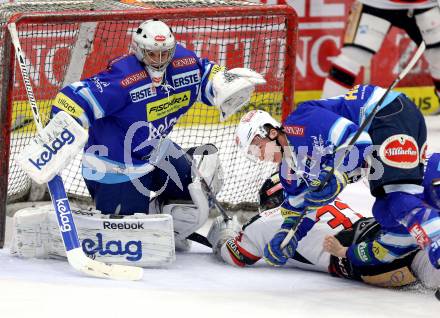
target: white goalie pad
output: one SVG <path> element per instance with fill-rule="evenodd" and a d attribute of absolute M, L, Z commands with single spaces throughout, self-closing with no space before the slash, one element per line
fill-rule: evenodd
<path fill-rule="evenodd" d="M 223 121 L 236 112 L 250 101 L 251 96 L 255 89 L 255 85 L 260 84 L 264 84 L 267 82 L 262 75 L 252 70 L 245 68 L 235 68 L 225 72 L 219 72 L 213 77 L 214 100 L 215 104 L 220 110 L 220 120 Z"/>
<path fill-rule="evenodd" d="M 138 214 L 117 218 L 111 218 L 96 211 L 72 210 L 82 249 L 90 257 L 105 263 L 131 265 L 142 267 L 158 267 L 168 265 L 175 261 L 175 249 L 172 216 L 159 214 L 153 215 Z M 14 255 L 27 258 L 66 258 L 65 251 L 52 205 L 35 208 L 27 208 L 17 211 L 13 219 L 13 230 L 10 252 Z"/>
<path fill-rule="evenodd" d="M 194 182 L 188 185 L 188 187 L 193 203 L 173 203 L 167 204 L 162 207 L 162 213 L 168 214 L 172 215 L 176 239 L 181 241 L 202 227 L 207 221 L 209 214 L 209 203 L 203 189 L 200 180 L 195 180 Z"/>
<path fill-rule="evenodd" d="M 39 184 L 43 184 L 48 182 L 57 174 L 68 165 L 73 158 L 81 151 L 88 139 L 88 133 L 71 116 L 64 112 L 58 112 L 44 129 L 33 138 L 29 145 L 24 148 L 17 158 L 17 163 L 33 180 Z"/>
<path fill-rule="evenodd" d="M 388 21 L 370 14 L 362 13 L 360 21 L 358 25 L 353 43 L 360 46 L 364 47 L 376 53 L 380 48 L 386 36 L 391 25 L 392 24 Z"/>
<path fill-rule="evenodd" d="M 224 175 L 219 155 L 218 148 L 212 144 L 206 144 L 196 148 L 192 156 L 193 164 L 205 181 L 208 186 L 211 190 L 214 195 L 215 195 L 221 191 L 224 181 Z M 198 176 L 193 176 L 193 179 L 197 177 Z"/>
<path fill-rule="evenodd" d="M 422 36 L 427 46 L 431 45 L 435 45 L 440 43 L 440 3 L 439 6 L 431 8 L 431 9 L 415 16 L 416 23 L 420 30 Z"/>

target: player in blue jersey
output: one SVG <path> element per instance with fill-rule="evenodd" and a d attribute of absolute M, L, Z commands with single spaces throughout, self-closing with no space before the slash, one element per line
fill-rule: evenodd
<path fill-rule="evenodd" d="M 208 216 L 208 203 L 199 182 L 194 182 L 190 159 L 180 146 L 166 138 L 180 117 L 184 115 L 196 101 L 219 108 L 223 120 L 248 102 L 256 84 L 266 83 L 261 75 L 249 69 L 239 68 L 229 70 L 206 59 L 199 58 L 194 52 L 177 43 L 170 27 L 163 22 L 156 20 L 148 20 L 139 26 L 133 36 L 130 53 L 112 60 L 105 71 L 62 88 L 53 102 L 52 114 L 63 111 L 71 115 L 88 130 L 89 137 L 85 148 L 82 171 L 85 182 L 98 210 L 106 214 L 130 215 L 136 213 L 156 213 L 158 205 L 161 211 L 172 215 L 177 236 L 183 239 L 202 226 Z M 219 169 L 219 162 L 215 147 L 211 147 L 200 160 L 212 161 L 213 164 L 199 165 Z M 219 174 L 214 171 L 200 171 L 203 176 L 212 176 L 207 182 L 213 189 L 214 193 L 220 189 L 222 183 L 214 177 Z M 191 157 L 200 150 L 192 148 Z M 166 204 L 178 200 L 179 204 Z M 154 191 L 155 200 L 150 200 Z"/>
<path fill-rule="evenodd" d="M 236 131 L 236 139 L 240 148 L 247 154 L 260 159 L 280 163 L 280 177 L 285 193 L 285 199 L 282 205 L 282 213 L 285 218 L 280 230 L 267 245 L 265 251 L 265 259 L 272 265 L 282 265 L 293 255 L 298 243 L 314 225 L 316 209 L 334 200 L 347 184 L 359 178 L 359 172 L 364 166 L 369 166 L 369 175 L 370 191 L 376 198 L 372 213 L 389 237 L 393 238 L 392 249 L 387 246 L 379 246 L 372 251 L 381 251 L 381 255 L 387 255 L 379 260 L 385 263 L 414 251 L 418 245 L 425 250 L 434 268 L 440 268 L 440 219 L 438 210 L 430 206 L 423 196 L 424 189 L 422 185 L 426 152 L 426 128 L 423 116 L 414 104 L 405 95 L 395 92 L 388 94 L 373 120 L 360 135 L 349 154 L 345 158 L 345 149 L 363 121 L 386 91 L 382 88 L 369 85 L 355 87 L 345 95 L 329 99 L 308 101 L 301 104 L 286 119 L 282 125 L 263 111 L 251 111 L 243 117 Z M 299 225 L 295 235 L 283 251 L 280 246 L 289 231 L 305 212 L 305 217 Z M 323 183 L 335 163 L 340 162 L 339 158 L 343 159 L 343 164 L 336 167 L 328 182 Z M 369 260 L 365 254 L 353 249 L 357 258 L 364 262 Z"/>

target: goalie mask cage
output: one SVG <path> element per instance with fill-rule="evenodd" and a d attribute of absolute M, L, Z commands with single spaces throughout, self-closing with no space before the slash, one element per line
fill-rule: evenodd
<path fill-rule="evenodd" d="M 173 140 L 184 148 L 213 142 L 219 148 L 221 161 L 224 172 L 224 186 L 216 198 L 230 208 L 257 207 L 259 187 L 275 168 L 273 164 L 251 162 L 239 153 L 234 138 L 234 132 L 239 120 L 244 113 L 255 108 L 266 110 L 280 120 L 290 112 L 293 106 L 294 78 L 297 29 L 297 16 L 293 9 L 285 5 L 273 6 L 254 5 L 239 1 L 153 1 L 161 6 L 136 7 L 112 1 L 50 1 L 50 13 L 46 7 L 27 3 L 3 6 L 0 12 L 2 20 L 1 47 L 1 105 L 0 120 L 1 125 L 0 146 L 1 153 L 0 180 L 0 233 L 2 246 L 4 241 L 6 207 L 7 203 L 26 200 L 31 187 L 31 179 L 15 164 L 15 158 L 34 136 L 36 131 L 19 68 L 17 64 L 7 25 L 15 21 L 41 117 L 47 122 L 53 98 L 63 86 L 105 70 L 109 60 L 128 52 L 132 34 L 141 22 L 154 18 L 162 20 L 171 26 L 179 43 L 196 52 L 198 56 L 208 58 L 230 69 L 236 67 L 248 67 L 260 72 L 267 79 L 267 84 L 258 86 L 247 106 L 224 123 L 220 123 L 218 109 L 199 103 L 194 105 L 188 113 L 179 120 L 170 136 Z M 81 174 L 81 154 L 62 173 L 68 197 L 86 200 L 90 198 Z"/>

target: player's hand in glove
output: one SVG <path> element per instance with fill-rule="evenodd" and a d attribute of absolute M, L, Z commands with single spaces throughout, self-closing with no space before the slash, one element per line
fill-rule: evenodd
<path fill-rule="evenodd" d="M 346 173 L 339 171 L 335 168 L 334 173 L 326 184 L 322 186 L 327 177 L 331 170 L 331 167 L 327 167 L 321 171 L 319 177 L 311 181 L 309 185 L 309 192 L 306 193 L 304 199 L 306 207 L 307 206 L 310 208 L 317 208 L 328 204 L 334 201 L 339 193 L 342 191 L 347 184 L 348 180 L 348 177 Z"/>
<path fill-rule="evenodd" d="M 281 245 L 287 235 L 289 231 L 297 221 L 299 217 L 287 217 L 283 223 L 280 230 L 278 231 L 265 247 L 264 252 L 264 258 L 267 263 L 273 266 L 282 266 L 287 262 L 288 258 L 292 258 L 295 253 L 298 244 L 297 240 L 294 235 L 284 249 L 281 249 Z"/>
<path fill-rule="evenodd" d="M 207 238 L 210 243 L 211 243 L 214 254 L 219 256 L 220 250 L 223 244 L 228 240 L 233 238 L 237 236 L 241 230 L 241 226 L 237 219 L 237 215 L 234 215 L 231 220 L 225 221 L 222 215 L 215 218 L 208 233 Z"/>

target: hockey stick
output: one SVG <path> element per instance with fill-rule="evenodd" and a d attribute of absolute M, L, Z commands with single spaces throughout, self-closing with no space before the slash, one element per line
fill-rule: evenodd
<path fill-rule="evenodd" d="M 354 145 L 362 133 L 365 129 L 370 123 L 373 119 L 386 97 L 389 93 L 408 73 L 413 67 L 419 59 L 425 50 L 426 46 L 424 42 L 422 42 L 407 65 L 397 76 L 388 88 L 374 107 L 369 115 L 365 119 L 359 127 L 355 134 L 351 139 L 344 151 L 344 155 L 339 157 L 339 161 L 335 164 L 329 172 L 326 177 L 321 184 L 318 190 L 321 190 L 329 181 L 334 174 L 335 170 L 339 168 L 342 164 L 346 156 L 351 152 L 354 147 Z M 281 245 L 282 250 L 286 246 L 295 234 L 297 229 L 302 222 L 307 212 L 307 208 L 306 210 L 300 217 L 298 221 L 292 229 L 288 233 Z"/>
<path fill-rule="evenodd" d="M 198 243 L 206 246 L 210 248 L 212 248 L 212 244 L 210 243 L 206 237 L 196 232 L 195 232 L 186 237 L 187 239 Z"/>
<path fill-rule="evenodd" d="M 69 264 L 77 270 L 94 277 L 109 278 L 121 280 L 138 280 L 142 278 L 144 269 L 137 267 L 118 265 L 110 265 L 90 259 L 84 253 L 81 247 L 68 200 L 61 177 L 58 175 L 48 182 L 48 186 L 57 218 L 58 224 Z M 37 132 L 41 132 L 43 128 L 36 101 L 21 46 L 19 41 L 18 34 L 15 23 L 10 23 L 8 27 L 15 50 L 21 73 L 36 126 Z"/>
<path fill-rule="evenodd" d="M 16 119 L 12 126 L 10 130 L 10 132 L 14 132 L 23 128 L 26 127 L 34 122 L 34 120 L 29 118 L 27 119 L 22 119 L 24 120 L 19 119 L 19 120 Z"/>

